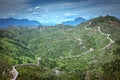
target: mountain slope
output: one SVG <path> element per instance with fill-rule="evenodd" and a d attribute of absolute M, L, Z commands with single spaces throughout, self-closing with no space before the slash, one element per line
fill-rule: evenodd
<path fill-rule="evenodd" d="M 117 40 L 115 41 L 120 40 L 120 36 L 117 35 L 120 35 L 119 30 L 120 32 L 120 20 L 113 16 L 105 15 L 107 16 L 101 16 L 94 19 L 89 20 L 93 23 L 87 27 L 99 27 L 97 26 L 101 27 L 102 32 L 111 34 L 112 39 Z"/>
<path fill-rule="evenodd" d="M 9 18 L 5 19 L 0 19 L 0 27 L 7 27 L 11 25 L 16 26 L 37 26 L 41 24 L 37 21 L 32 21 L 25 19 L 18 19 L 12 18 Z"/>
<path fill-rule="evenodd" d="M 107 19 L 106 17 L 102 17 L 103 20 L 99 17 L 91 20 L 87 22 L 81 23 L 82 24 L 76 26 L 76 27 L 60 25 L 57 25 L 53 27 L 49 27 L 33 28 L 33 29 L 25 27 L 9 27 L 4 29 L 0 29 L 1 34 L 0 39 L 0 53 L 1 57 L 0 58 L 4 57 L 2 61 L 5 59 L 9 62 L 8 63 L 14 64 L 13 66 L 21 64 L 30 64 L 28 63 L 36 64 L 38 60 L 38 58 L 41 58 L 39 66 L 26 66 L 16 67 L 16 69 L 19 73 L 17 80 L 27 80 L 25 79 L 38 80 L 119 80 L 120 78 L 120 71 L 119 73 L 120 67 L 120 53 L 119 55 L 120 49 L 120 41 L 117 36 L 113 36 L 120 34 L 120 33 L 116 28 L 119 28 L 119 21 L 120 20 L 111 18 L 111 16 L 107 16 Z M 114 24 L 115 29 L 108 26 L 112 26 L 109 22 L 109 20 L 114 21 L 115 25 Z M 114 30 L 117 30 L 112 34 L 108 32 L 110 32 Z M 4 70 L 1 70 L 1 74 Z M 114 41 L 114 43 L 110 42 Z M 4 65 L 1 69 L 3 69 Z M 3 64 L 6 65 L 8 64 Z"/>
<path fill-rule="evenodd" d="M 80 18 L 76 18 L 76 19 L 72 21 L 68 21 L 62 22 L 62 24 L 67 25 L 73 25 L 74 26 L 79 24 L 83 22 L 84 22 L 88 21 L 83 18 L 79 17 Z"/>

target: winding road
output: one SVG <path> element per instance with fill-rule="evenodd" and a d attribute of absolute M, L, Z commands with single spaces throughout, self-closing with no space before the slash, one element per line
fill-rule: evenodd
<path fill-rule="evenodd" d="M 31 66 L 39 66 L 40 63 L 39 63 L 41 59 L 42 58 L 38 57 L 38 61 L 37 64 L 30 63 L 28 64 L 21 64 L 13 66 L 11 72 L 10 72 L 13 76 L 14 77 L 10 80 L 16 80 L 18 76 L 19 73 L 18 72 L 16 69 L 16 67 Z"/>
<path fill-rule="evenodd" d="M 107 39 L 111 42 L 109 44 L 104 47 L 98 50 L 103 50 L 107 48 L 113 43 L 115 42 L 110 38 L 110 34 L 103 33 L 100 29 L 102 28 L 98 27 L 97 26 L 97 30 L 100 34 L 108 36 L 107 37 Z M 62 59 L 69 58 L 79 57 L 88 53 L 95 50 L 96 49 L 90 48 L 89 50 L 79 55 L 67 57 L 63 57 Z M 88 28 L 85 26 L 83 27 L 87 30 L 90 30 L 92 28 Z M 91 25 L 92 21 L 90 21 L 87 26 Z M 82 40 L 80 38 L 79 42 L 80 40 L 80 44 L 82 44 Z"/>
<path fill-rule="evenodd" d="M 110 34 L 107 34 L 102 32 L 100 27 L 97 27 L 97 30 L 100 34 L 108 36 L 107 37 L 107 38 L 110 42 L 110 43 L 101 49 L 98 50 L 101 50 L 108 48 L 113 42 L 114 44 L 114 41 L 110 38 Z M 79 57 L 83 55 L 92 51 L 94 51 L 93 47 L 92 49 L 91 47 L 89 50 L 81 54 L 76 56 L 77 57 Z M 92 23 L 92 21 L 90 21 L 87 26 L 91 25 Z M 86 30 L 92 29 L 90 28 L 86 28 L 88 27 L 84 26 Z"/>
<path fill-rule="evenodd" d="M 108 47 L 113 43 L 115 42 L 110 38 L 110 34 L 106 34 L 102 32 L 101 33 L 100 27 L 97 27 L 99 32 L 103 35 L 106 35 L 108 40 L 110 41 L 110 43 L 101 49 L 100 50 L 106 49 Z"/>
<path fill-rule="evenodd" d="M 79 41 L 79 45 L 83 44 L 82 43 L 82 39 L 78 38 L 80 39 L 76 39 Z"/>
<path fill-rule="evenodd" d="M 11 72 L 11 73 L 13 76 L 14 77 L 10 80 L 16 80 L 18 75 L 18 73 L 15 67 L 16 66 L 13 66 Z"/>
<path fill-rule="evenodd" d="M 14 77 L 10 80 L 16 80 L 18 76 L 19 73 L 17 72 L 16 67 L 29 66 L 39 66 L 39 61 L 42 59 L 38 58 L 38 64 L 24 64 L 16 65 L 12 67 L 11 73 L 13 76 Z M 115 42 L 110 38 L 110 34 L 103 33 L 100 29 L 100 27 L 97 27 L 97 30 L 100 34 L 108 36 L 107 37 L 107 38 L 110 42 L 110 43 L 101 49 L 100 50 L 106 49 L 108 47 L 113 43 Z M 63 57 L 62 59 L 66 58 L 70 58 L 79 57 L 92 51 L 94 51 L 93 47 L 92 49 L 91 47 L 89 50 L 79 55 L 67 57 Z M 82 44 L 82 39 L 78 39 L 78 41 L 80 41 L 79 45 L 80 44 Z M 57 70 L 55 70 L 55 73 L 58 74 L 60 72 Z M 86 30 L 88 30 L 92 28 L 86 28 L 88 27 L 84 26 Z M 91 25 L 92 21 L 90 21 L 87 26 Z"/>
<path fill-rule="evenodd" d="M 97 30 L 100 34 L 108 36 L 107 37 L 107 38 L 110 42 L 110 43 L 101 49 L 98 50 L 101 50 L 108 48 L 113 42 L 114 44 L 114 41 L 110 38 L 110 34 L 107 34 L 102 32 L 100 27 L 97 27 Z M 95 49 L 91 48 L 89 50 L 81 54 L 76 56 L 76 57 L 80 57 L 80 56 L 90 52 L 94 50 Z M 87 26 L 91 25 L 92 23 L 92 21 L 90 21 Z M 92 29 L 90 28 L 86 28 L 88 27 L 84 26 L 86 30 Z"/>

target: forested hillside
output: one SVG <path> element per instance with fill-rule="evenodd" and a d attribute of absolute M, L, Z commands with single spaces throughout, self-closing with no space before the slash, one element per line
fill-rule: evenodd
<path fill-rule="evenodd" d="M 12 26 L 7 28 L 0 28 L 0 74 L 1 74 L 0 78 L 4 80 L 9 79 L 14 77 L 11 73 L 12 66 L 23 64 L 37 64 L 38 60 L 38 58 L 40 58 L 39 63 L 39 65 L 19 66 L 15 68 L 18 72 L 17 80 L 70 80 L 119 80 L 120 78 L 120 36 L 119 38 L 120 32 L 120 20 L 114 17 L 110 16 L 100 16 L 100 17 L 92 19 L 87 22 L 83 23 L 80 24 L 75 27 L 62 25 L 62 24 L 51 27 L 46 27 L 42 26 L 37 28 L 20 27 L 16 27 Z"/>

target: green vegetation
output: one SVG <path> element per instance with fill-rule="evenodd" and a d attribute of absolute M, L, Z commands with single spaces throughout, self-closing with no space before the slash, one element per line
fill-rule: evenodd
<path fill-rule="evenodd" d="M 9 80 L 10 79 L 12 75 L 9 74 L 11 66 L 9 62 L 8 64 L 8 60 L 6 59 L 0 54 L 0 79 L 3 80 Z"/>
<path fill-rule="evenodd" d="M 107 16 L 103 17 L 101 16 L 99 17 L 91 20 L 92 22 L 89 26 L 88 23 L 90 22 L 83 23 L 75 27 L 70 26 L 58 25 L 57 25 L 53 27 L 40 27 L 36 28 L 18 27 L 9 27 L 5 29 L 0 29 L 0 61 L 0 72 L 2 75 L 4 71 L 6 71 L 4 75 L 0 76 L 0 78 L 4 80 L 7 76 L 11 77 L 10 73 L 11 67 L 11 66 L 19 64 L 23 64 L 30 63 L 37 64 L 38 58 L 39 56 L 42 60 L 40 62 L 40 66 L 24 66 L 18 67 L 16 68 L 19 73 L 17 80 L 27 80 L 25 79 L 32 80 L 119 80 L 120 78 L 120 47 L 120 40 L 119 36 L 120 34 L 119 29 L 120 31 L 120 25 L 119 20 L 111 16 Z M 100 33 L 97 29 L 98 26 L 101 27 L 101 31 L 105 33 L 109 33 L 110 34 L 110 38 L 116 42 L 112 44 L 108 47 L 104 49 L 101 48 L 103 48 L 111 42 L 108 38 L 107 40 L 107 35 L 104 35 Z M 85 26 L 88 28 L 90 29 L 86 29 Z"/>
<path fill-rule="evenodd" d="M 98 26 L 101 27 L 102 31 L 102 32 L 111 34 L 111 38 L 115 40 L 120 40 L 120 36 L 117 35 L 120 35 L 119 30 L 120 32 L 120 20 L 112 16 L 106 15 L 108 16 L 104 16 L 106 17 L 101 16 L 90 21 L 92 21 L 92 24 L 88 26 L 90 27 L 94 27 Z"/>

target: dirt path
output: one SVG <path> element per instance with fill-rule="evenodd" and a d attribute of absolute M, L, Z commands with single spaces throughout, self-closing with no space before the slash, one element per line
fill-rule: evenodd
<path fill-rule="evenodd" d="M 108 36 L 107 37 L 107 38 L 110 42 L 110 43 L 101 49 L 100 50 L 106 49 L 108 47 L 113 43 L 115 42 L 110 38 L 110 34 L 103 33 L 100 29 L 100 27 L 96 27 L 98 28 L 97 31 L 101 33 L 100 34 Z M 89 50 L 81 54 L 76 56 L 76 57 L 80 57 L 81 56 L 94 50 L 95 49 L 91 48 Z M 87 28 L 86 26 L 84 26 L 86 30 L 89 30 L 91 28 Z M 90 21 L 87 26 L 91 25 L 92 21 Z"/>
<path fill-rule="evenodd" d="M 14 77 L 10 80 L 16 80 L 19 74 L 19 73 L 16 69 L 16 67 L 20 67 L 29 66 L 39 66 L 39 61 L 42 59 L 38 57 L 38 63 L 36 64 L 31 63 L 27 64 L 21 64 L 13 66 L 11 72 L 10 72 L 13 76 Z"/>
<path fill-rule="evenodd" d="M 86 30 L 90 30 L 92 28 L 88 28 L 86 27 L 92 24 L 92 21 L 91 21 L 85 26 L 84 26 Z"/>
<path fill-rule="evenodd" d="M 82 39 L 78 38 L 80 39 L 76 39 L 79 41 L 79 45 L 83 44 L 82 43 Z"/>
<path fill-rule="evenodd" d="M 16 80 L 18 76 L 18 73 L 15 67 L 13 65 L 11 72 L 11 73 L 13 76 L 14 77 L 10 80 Z"/>
<path fill-rule="evenodd" d="M 113 43 L 115 42 L 110 38 L 110 34 L 106 34 L 101 31 L 100 28 L 101 27 L 97 27 L 99 32 L 103 35 L 106 35 L 108 40 L 110 41 L 110 43 L 101 49 L 100 50 L 106 49 L 108 47 Z"/>
<path fill-rule="evenodd" d="M 11 72 L 13 75 L 13 79 L 10 80 L 16 80 L 18 76 L 19 73 L 17 71 L 15 67 L 19 67 L 28 66 L 39 66 L 39 61 L 42 59 L 38 58 L 38 64 L 22 64 L 14 66 L 13 65 L 13 70 L 12 68 Z M 100 34 L 108 36 L 107 37 L 107 38 L 110 42 L 110 43 L 101 49 L 100 50 L 106 49 L 108 47 L 113 43 L 115 42 L 110 38 L 110 34 L 103 33 L 100 29 L 100 27 L 97 27 L 97 30 Z M 93 48 L 92 49 L 91 47 L 89 50 L 79 55 L 67 57 L 63 57 L 63 59 L 66 58 L 70 58 L 79 57 L 88 53 L 95 50 Z M 82 44 L 82 40 L 80 39 L 77 40 L 81 42 L 78 44 Z M 55 73 L 58 74 L 60 72 L 57 70 L 55 70 Z M 86 30 L 92 29 L 90 28 L 86 28 L 88 27 L 84 26 Z M 90 21 L 87 26 L 91 25 L 92 21 Z"/>
<path fill-rule="evenodd" d="M 113 43 L 115 42 L 110 38 L 110 34 L 103 33 L 100 29 L 100 27 L 97 27 L 97 31 L 101 33 L 100 34 L 108 36 L 107 37 L 107 38 L 110 42 L 110 43 L 101 49 L 98 50 L 101 50 L 106 49 L 108 47 Z M 62 59 L 66 58 L 70 58 L 79 57 L 88 53 L 95 50 L 93 48 L 92 49 L 91 47 L 89 50 L 79 55 L 67 57 L 63 57 Z M 92 28 L 88 28 L 85 26 L 83 27 L 87 30 L 90 30 Z M 90 21 L 87 26 L 91 25 L 92 21 Z M 79 40 L 81 45 L 82 41 L 82 40 Z"/>

